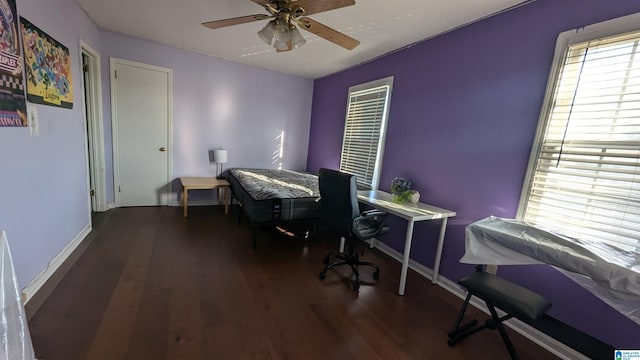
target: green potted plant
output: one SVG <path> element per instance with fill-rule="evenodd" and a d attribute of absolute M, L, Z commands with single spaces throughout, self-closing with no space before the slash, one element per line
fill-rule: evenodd
<path fill-rule="evenodd" d="M 403 178 L 397 177 L 392 180 L 390 191 L 394 196 L 394 201 L 397 203 L 405 203 L 409 201 L 413 192 L 411 189 L 411 185 L 412 185 L 410 180 Z"/>

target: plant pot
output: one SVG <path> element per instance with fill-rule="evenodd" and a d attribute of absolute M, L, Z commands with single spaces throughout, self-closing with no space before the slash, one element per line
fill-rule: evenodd
<path fill-rule="evenodd" d="M 418 191 L 412 190 L 412 193 L 409 198 L 409 202 L 413 204 L 417 204 L 418 203 L 420 198 L 420 194 Z"/>

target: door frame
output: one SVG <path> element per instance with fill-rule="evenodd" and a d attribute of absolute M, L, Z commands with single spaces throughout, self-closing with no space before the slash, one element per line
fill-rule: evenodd
<path fill-rule="evenodd" d="M 87 91 L 90 95 L 90 100 L 85 98 L 84 74 L 80 83 L 81 89 L 83 116 L 85 123 L 85 141 L 87 172 L 87 183 L 88 187 L 87 192 L 89 203 L 89 211 L 103 212 L 108 210 L 106 191 L 105 157 L 104 146 L 104 131 L 101 74 L 101 64 L 100 55 L 96 50 L 83 40 L 79 38 L 79 54 L 81 73 L 85 72 L 82 68 L 83 60 L 83 54 L 87 55 L 90 60 L 89 72 L 90 82 L 89 87 Z M 91 186 L 91 179 L 93 179 L 94 201 L 95 208 L 93 208 L 90 194 Z M 86 102 L 91 100 L 91 112 L 87 118 Z"/>
<path fill-rule="evenodd" d="M 119 149 L 118 134 L 117 97 L 116 74 L 116 66 L 119 64 L 162 72 L 167 74 L 168 107 L 167 111 L 168 115 L 167 124 L 167 184 L 166 193 L 167 205 L 171 205 L 170 197 L 172 190 L 170 185 L 173 171 L 172 167 L 173 129 L 173 69 L 138 62 L 114 57 L 110 57 L 110 75 L 111 97 L 112 125 L 112 138 L 114 190 L 115 203 L 116 207 L 121 207 L 121 198 L 119 189 L 120 179 Z"/>

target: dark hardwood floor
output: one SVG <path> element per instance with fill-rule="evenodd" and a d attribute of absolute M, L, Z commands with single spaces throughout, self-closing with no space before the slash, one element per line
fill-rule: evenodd
<path fill-rule="evenodd" d="M 375 249 L 364 256 L 381 267 L 381 278 L 374 283 L 370 272 L 363 274 L 364 283 L 358 295 L 350 290 L 347 269 L 331 270 L 324 281 L 317 279 L 326 252 L 337 248 L 338 240 L 321 231 L 317 239 L 307 243 L 269 229 L 259 232 L 257 251 L 251 248 L 251 228 L 245 218 L 239 227 L 237 221 L 239 208 L 234 207 L 226 217 L 222 207 L 194 207 L 189 209 L 189 218 L 183 218 L 181 208 L 120 208 L 96 216 L 88 248 L 31 320 L 29 325 L 37 358 L 46 360 L 103 359 L 388 359 L 508 359 L 508 354 L 496 331 L 483 331 L 450 348 L 447 344 L 447 335 L 462 304 L 462 300 L 409 270 L 406 296 L 396 295 L 401 265 Z M 555 359 L 553 355 L 508 329 L 521 359 Z M 472 308 L 468 316 L 484 320 L 484 314 Z"/>

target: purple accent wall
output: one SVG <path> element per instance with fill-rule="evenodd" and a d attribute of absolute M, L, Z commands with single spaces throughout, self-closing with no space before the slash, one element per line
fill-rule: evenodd
<path fill-rule="evenodd" d="M 421 201 L 454 210 L 458 215 L 449 221 L 440 272 L 449 279 L 456 280 L 472 272 L 474 267 L 458 263 L 464 251 L 464 227 L 472 222 L 490 215 L 515 217 L 526 168 L 558 36 L 560 32 L 640 11 L 640 2 L 624 0 L 597 1 L 593 0 L 539 0 L 531 4 L 473 24 L 349 70 L 315 81 L 307 169 L 315 173 L 321 167 L 337 168 L 339 164 L 348 87 L 391 75 L 395 77 L 380 184 L 381 189 L 388 191 L 390 182 L 395 176 L 408 177 L 421 194 Z M 501 266 L 500 274 L 549 298 L 553 303 L 551 315 L 618 348 L 640 348 L 640 327 L 549 266 Z M 438 224 L 420 223 L 415 228 L 411 257 L 431 268 L 433 263 Z M 390 219 L 393 232 L 381 239 L 397 250 L 402 251 L 406 224 L 400 219 Z M 407 292 L 417 285 L 408 283 Z"/>

